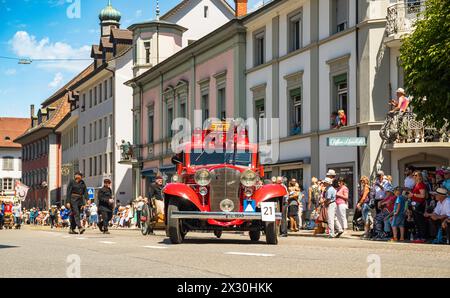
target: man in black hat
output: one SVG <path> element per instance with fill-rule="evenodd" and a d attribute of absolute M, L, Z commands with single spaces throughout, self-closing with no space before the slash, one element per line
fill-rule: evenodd
<path fill-rule="evenodd" d="M 148 198 L 150 199 L 148 203 L 149 204 L 149 208 L 152 208 L 152 200 L 154 200 L 157 209 L 156 213 L 157 215 L 164 214 L 164 203 L 162 195 L 163 183 L 163 177 L 159 176 L 157 176 L 155 180 L 155 182 L 150 185 L 149 190 Z M 153 234 L 153 230 L 150 230 L 149 234 Z"/>
<path fill-rule="evenodd" d="M 81 224 L 81 220 L 80 216 L 81 212 L 81 208 L 88 199 L 88 193 L 87 188 L 83 180 L 82 181 L 83 176 L 81 172 L 76 172 L 74 176 L 74 180 L 70 181 L 70 182 L 67 188 L 67 194 L 66 203 L 70 204 L 71 211 L 70 218 L 70 229 L 69 234 L 79 234 L 75 230 L 76 227 L 78 227 L 79 233 L 83 234 L 85 231 Z"/>
<path fill-rule="evenodd" d="M 109 223 L 111 219 L 114 205 L 114 200 L 112 196 L 111 181 L 110 179 L 104 179 L 104 186 L 99 190 L 98 197 L 98 209 L 101 217 L 101 221 L 99 221 L 98 226 L 101 232 L 105 234 L 109 234 L 108 227 L 109 227 Z"/>

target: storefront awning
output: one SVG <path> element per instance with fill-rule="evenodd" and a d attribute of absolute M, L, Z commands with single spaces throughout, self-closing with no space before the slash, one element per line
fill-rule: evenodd
<path fill-rule="evenodd" d="M 144 177 L 152 177 L 156 176 L 158 169 L 156 168 L 147 168 L 149 169 L 145 169 L 141 171 L 141 175 Z"/>
<path fill-rule="evenodd" d="M 311 162 L 311 158 L 309 157 L 305 157 L 307 158 L 295 159 L 291 159 L 279 160 L 276 162 L 270 163 L 266 163 L 263 165 L 268 166 L 279 166 L 289 164 L 300 164 L 298 165 L 310 164 Z"/>
<path fill-rule="evenodd" d="M 176 170 L 176 166 L 172 165 L 167 165 L 169 166 L 163 166 L 159 168 L 159 171 L 164 174 L 164 173 L 175 172 Z"/>

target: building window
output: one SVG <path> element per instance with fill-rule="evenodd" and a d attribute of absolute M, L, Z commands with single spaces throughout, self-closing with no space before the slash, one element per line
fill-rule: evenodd
<path fill-rule="evenodd" d="M 112 153 L 109 153 L 109 157 L 110 165 L 109 173 L 112 173 L 113 171 L 113 157 Z"/>
<path fill-rule="evenodd" d="M 113 124 L 114 126 L 113 119 L 112 113 L 109 117 L 109 132 L 108 136 L 111 136 L 113 133 L 113 128 L 114 130 Z"/>
<path fill-rule="evenodd" d="M 94 106 L 98 105 L 97 104 L 97 86 L 95 86 L 94 89 Z"/>
<path fill-rule="evenodd" d="M 86 144 L 86 128 L 87 127 L 83 126 L 82 131 L 83 141 L 83 145 Z"/>
<path fill-rule="evenodd" d="M 289 17 L 288 22 L 288 33 L 289 49 L 291 52 L 300 49 L 302 41 L 301 42 L 302 36 L 302 22 L 301 13 L 297 13 Z"/>
<path fill-rule="evenodd" d="M 337 33 L 343 31 L 348 28 L 348 17 L 349 9 L 348 0 L 332 0 L 331 5 L 332 29 L 332 34 Z"/>
<path fill-rule="evenodd" d="M 226 115 L 226 89 L 224 88 L 220 88 L 218 91 L 218 98 L 217 102 L 218 108 L 218 118 L 222 120 L 225 120 L 227 116 Z"/>
<path fill-rule="evenodd" d="M 154 110 L 152 109 L 150 109 L 148 115 L 148 143 L 150 144 L 154 142 Z"/>
<path fill-rule="evenodd" d="M 103 85 L 104 84 L 100 83 L 99 88 L 99 104 L 102 103 L 103 96 L 102 91 L 103 93 Z"/>
<path fill-rule="evenodd" d="M 265 32 L 264 30 L 258 32 L 254 34 L 254 66 L 257 66 L 265 63 Z"/>
<path fill-rule="evenodd" d="M 14 186 L 13 179 L 11 178 L 3 178 L 2 183 L 2 185 L 1 186 L 4 191 L 10 191 L 14 190 Z"/>
<path fill-rule="evenodd" d="M 14 169 L 14 158 L 12 157 L 6 156 L 8 157 L 3 157 L 3 165 L 2 169 L 5 171 L 13 171 Z"/>
<path fill-rule="evenodd" d="M 89 176 L 92 177 L 93 164 L 92 163 L 92 157 L 90 157 L 89 160 Z"/>
<path fill-rule="evenodd" d="M 107 137 L 108 135 L 108 128 L 107 117 L 104 117 L 104 136 Z"/>
<path fill-rule="evenodd" d="M 182 118 L 186 118 L 187 113 L 186 108 L 187 110 L 186 102 L 182 102 L 184 103 L 180 103 L 180 117 Z"/>
<path fill-rule="evenodd" d="M 109 80 L 109 89 L 110 89 L 109 93 L 109 97 L 112 97 L 113 95 L 113 79 L 112 76 Z"/>
<path fill-rule="evenodd" d="M 99 155 L 99 173 L 97 174 L 102 175 L 103 173 L 102 168 L 103 166 L 102 155 Z"/>
<path fill-rule="evenodd" d="M 281 171 L 282 177 L 286 177 L 289 181 L 290 180 L 294 178 L 296 179 L 299 185 L 303 185 L 303 169 L 299 168 L 295 168 L 297 169 L 289 169 L 283 170 Z"/>
<path fill-rule="evenodd" d="M 291 113 L 290 118 L 290 123 L 291 135 L 295 135 L 300 134 L 303 132 L 301 130 L 302 126 L 302 105 L 301 88 L 296 88 L 298 89 L 294 89 L 289 92 L 290 108 Z"/>
<path fill-rule="evenodd" d="M 174 114 L 173 107 L 169 107 L 167 111 L 167 123 L 168 137 L 172 137 L 173 135 L 172 126 L 173 118 Z"/>
<path fill-rule="evenodd" d="M 86 94 L 83 94 L 82 101 L 81 111 L 84 112 L 86 108 Z"/>
<path fill-rule="evenodd" d="M 261 125 L 266 117 L 265 110 L 265 101 L 264 99 L 260 99 L 255 101 L 255 116 L 257 123 L 258 127 L 257 132 L 257 138 L 258 140 L 262 140 L 264 137 L 264 132 L 263 125 Z"/>
<path fill-rule="evenodd" d="M 86 174 L 86 161 L 84 158 L 82 162 L 83 170 L 83 174 L 87 175 Z"/>
<path fill-rule="evenodd" d="M 204 6 L 204 18 L 208 18 L 209 14 L 209 7 L 208 6 Z"/>
<path fill-rule="evenodd" d="M 103 125 L 102 123 L 103 121 L 101 118 L 99 121 L 99 139 L 102 139 Z"/>
<path fill-rule="evenodd" d="M 105 80 L 104 83 L 104 101 L 106 101 L 108 97 L 108 93 L 107 95 L 108 91 L 107 80 Z"/>
<path fill-rule="evenodd" d="M 150 53 L 151 55 L 150 51 L 151 47 L 150 46 L 150 42 L 144 42 L 145 56 L 145 62 L 146 64 L 150 64 Z"/>
<path fill-rule="evenodd" d="M 78 125 L 77 125 L 73 128 L 74 140 L 74 145 L 78 145 Z"/>
<path fill-rule="evenodd" d="M 89 108 L 92 108 L 93 104 L 92 106 L 93 102 L 93 97 L 92 90 L 93 89 L 89 90 Z"/>
<path fill-rule="evenodd" d="M 108 156 L 106 153 L 104 156 L 104 172 L 105 174 L 108 173 Z"/>
<path fill-rule="evenodd" d="M 92 140 L 92 135 L 93 137 L 92 132 L 92 123 L 90 123 L 89 126 L 89 141 L 91 144 Z"/>
<path fill-rule="evenodd" d="M 348 90 L 347 73 L 333 77 L 334 87 L 332 102 L 332 122 L 331 124 L 332 128 L 336 128 L 347 125 L 348 101 Z"/>
<path fill-rule="evenodd" d="M 209 95 L 210 94 L 206 93 L 202 95 L 201 103 L 202 117 L 202 126 L 205 122 L 209 117 Z"/>
<path fill-rule="evenodd" d="M 94 121 L 94 141 L 98 140 L 97 139 L 97 121 Z"/>
<path fill-rule="evenodd" d="M 95 176 L 97 176 L 97 172 L 98 174 L 97 169 L 97 158 L 95 155 L 94 159 L 93 164 L 94 162 L 94 168 L 93 172 Z"/>

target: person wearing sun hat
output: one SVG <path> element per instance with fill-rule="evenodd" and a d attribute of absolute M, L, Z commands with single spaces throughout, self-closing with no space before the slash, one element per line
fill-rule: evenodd
<path fill-rule="evenodd" d="M 396 91 L 396 95 L 397 99 L 395 99 L 391 100 L 391 105 L 395 107 L 389 112 L 396 112 L 398 111 L 402 113 L 406 112 L 409 105 L 409 100 L 406 96 L 405 90 L 402 88 L 398 88 Z"/>
<path fill-rule="evenodd" d="M 330 177 L 326 177 L 323 181 L 325 188 L 325 204 L 327 207 L 328 222 L 329 232 L 329 238 L 336 238 L 341 236 L 343 232 L 343 228 L 340 223 L 337 219 L 336 212 L 337 207 L 336 200 L 336 190 L 333 186 L 333 181 Z M 335 229 L 337 230 L 337 234 L 335 233 Z"/>
<path fill-rule="evenodd" d="M 448 236 L 449 232 L 447 227 L 448 225 L 448 220 L 450 217 L 450 198 L 447 189 L 443 188 L 438 188 L 433 192 L 429 193 L 434 196 L 437 201 L 436 206 L 432 213 L 425 212 L 424 217 L 430 220 L 432 224 L 430 225 L 433 229 L 433 235 L 437 235 L 433 243 L 437 244 L 441 244 L 443 242 L 442 231 L 442 227 L 446 228 Z M 447 241 L 449 237 L 447 236 Z"/>

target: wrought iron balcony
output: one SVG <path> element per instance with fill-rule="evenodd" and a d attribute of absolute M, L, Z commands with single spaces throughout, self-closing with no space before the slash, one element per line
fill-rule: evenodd
<path fill-rule="evenodd" d="M 450 125 L 447 121 L 443 127 L 439 128 L 425 125 L 423 120 L 418 120 L 416 114 L 410 112 L 406 112 L 402 114 L 389 114 L 380 132 L 380 136 L 389 144 L 399 144 L 404 143 L 409 144 L 422 143 L 420 144 L 429 143 L 445 143 L 450 144 Z"/>
<path fill-rule="evenodd" d="M 420 13 L 424 11 L 425 7 L 425 0 L 410 1 L 406 0 L 403 2 L 397 3 L 392 5 L 388 7 L 387 12 L 387 18 L 386 37 L 393 37 L 397 36 L 399 39 L 402 35 L 411 33 L 414 28 L 415 21 L 420 17 Z"/>
<path fill-rule="evenodd" d="M 126 145 L 122 145 L 121 148 L 121 154 L 119 163 L 124 164 L 132 164 L 137 163 L 142 160 L 141 159 L 141 150 L 142 146 L 136 145 L 130 145 L 129 147 Z"/>

